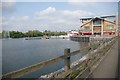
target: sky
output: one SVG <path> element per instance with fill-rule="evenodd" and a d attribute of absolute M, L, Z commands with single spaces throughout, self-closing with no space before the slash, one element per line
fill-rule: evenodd
<path fill-rule="evenodd" d="M 78 30 L 81 24 L 80 19 L 81 18 L 88 17 L 92 17 L 108 15 L 116 15 L 118 11 L 118 5 L 117 1 L 119 0 L 110 0 L 107 2 L 98 2 L 95 0 L 92 1 L 94 2 L 89 2 L 86 0 L 83 1 L 85 2 L 78 2 L 78 0 L 67 0 L 60 2 L 56 2 L 53 0 L 52 1 L 54 2 L 48 2 L 48 0 L 43 1 L 45 2 L 36 1 L 38 0 L 32 1 L 32 0 L 28 2 L 21 2 L 18 0 L 17 1 L 13 0 L 8 1 L 4 0 L 2 3 L 2 14 L 0 17 L 1 19 L 2 17 L 2 30 L 6 30 L 10 31 L 14 30 L 15 31 L 20 31 L 25 32 L 29 30 L 38 30 L 42 31 L 46 30 L 55 31 L 63 31 Z M 115 2 L 112 2 L 113 1 Z"/>

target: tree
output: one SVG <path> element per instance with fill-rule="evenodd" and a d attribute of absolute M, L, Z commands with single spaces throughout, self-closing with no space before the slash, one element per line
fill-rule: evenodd
<path fill-rule="evenodd" d="M 25 37 L 24 33 L 17 31 L 10 31 L 10 37 L 13 38 L 21 38 Z"/>
<path fill-rule="evenodd" d="M 43 36 L 43 33 L 38 30 L 32 30 L 34 31 L 30 30 L 24 34 L 28 37 L 36 37 Z"/>
<path fill-rule="evenodd" d="M 39 37 L 44 35 L 51 36 L 56 36 L 65 35 L 68 33 L 64 32 L 59 32 L 55 31 L 57 32 L 52 31 L 48 30 L 50 31 L 44 30 L 46 31 L 42 32 L 38 30 L 29 30 L 28 32 L 22 33 L 24 32 L 14 31 L 2 31 L 2 34 L 1 34 L 3 38 L 9 38 L 9 37 L 13 38 L 17 38 L 30 37 Z M 9 32 L 10 35 L 8 35 Z"/>
<path fill-rule="evenodd" d="M 2 39 L 2 33 L 0 33 L 0 39 Z"/>

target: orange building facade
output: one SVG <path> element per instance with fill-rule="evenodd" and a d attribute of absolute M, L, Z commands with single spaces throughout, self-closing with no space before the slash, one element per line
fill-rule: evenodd
<path fill-rule="evenodd" d="M 109 35 L 113 36 L 117 36 L 117 27 L 115 22 L 109 21 L 101 18 L 95 17 L 97 18 L 90 18 L 92 19 L 85 21 L 87 22 L 83 22 L 83 23 L 80 27 L 80 34 L 83 35 L 94 35 L 107 36 Z"/>

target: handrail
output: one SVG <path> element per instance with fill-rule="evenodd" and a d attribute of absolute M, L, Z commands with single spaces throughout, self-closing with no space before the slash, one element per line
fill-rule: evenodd
<path fill-rule="evenodd" d="M 102 58 L 102 57 L 110 48 L 114 43 L 114 42 L 117 40 L 113 39 L 111 41 L 106 44 L 102 44 L 101 46 L 103 46 L 99 48 L 97 52 L 93 52 L 86 55 L 87 56 L 87 60 L 86 58 L 83 62 L 80 62 L 75 66 L 66 72 L 64 72 L 59 75 L 59 74 L 56 76 L 54 77 L 61 78 L 69 78 L 74 80 L 74 78 L 81 78 L 85 78 L 85 75 L 87 75 L 85 71 L 88 71 L 86 72 L 91 71 L 90 67 L 91 69 L 93 65 L 97 63 L 100 58 Z M 83 75 L 82 76 L 82 77 L 79 76 Z M 83 76 L 84 74 L 84 77 Z"/>
<path fill-rule="evenodd" d="M 93 44 L 86 47 L 82 48 L 79 50 L 74 51 L 69 53 L 70 54 L 60 56 L 49 60 L 38 63 L 24 68 L 14 71 L 13 71 L 9 73 L 5 74 L 4 73 L 2 77 L 5 78 L 18 78 L 24 75 L 31 73 L 40 69 L 48 65 L 55 63 L 59 61 L 64 60 L 68 57 L 75 55 L 81 52 L 87 51 L 88 52 L 97 48 L 100 46 L 100 43 L 96 43 L 98 44 Z M 105 42 L 107 41 L 103 41 L 103 43 Z"/>

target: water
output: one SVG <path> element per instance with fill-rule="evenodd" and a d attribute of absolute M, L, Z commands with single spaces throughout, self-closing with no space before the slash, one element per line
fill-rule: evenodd
<path fill-rule="evenodd" d="M 2 40 L 0 40 L 0 75 L 2 75 Z"/>
<path fill-rule="evenodd" d="M 2 41 L 2 68 L 3 74 L 16 70 L 26 67 L 39 62 L 43 61 L 60 56 L 64 54 L 64 49 L 66 48 L 70 48 L 72 52 L 73 51 L 77 50 L 84 46 L 88 45 L 88 43 L 82 43 L 68 40 L 64 39 L 46 39 L 32 40 L 16 39 L 6 39 Z M 43 75 L 57 70 L 63 67 L 64 65 L 63 61 L 61 61 L 57 63 L 56 64 L 50 65 L 31 74 L 23 76 L 24 77 L 34 78 L 38 78 L 41 75 Z M 73 57 L 71 57 L 71 62 L 72 62 L 78 59 L 83 55 L 84 55 L 84 53 L 80 53 L 82 54 L 79 54 Z"/>

